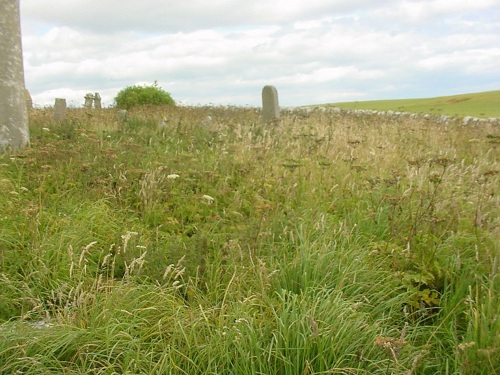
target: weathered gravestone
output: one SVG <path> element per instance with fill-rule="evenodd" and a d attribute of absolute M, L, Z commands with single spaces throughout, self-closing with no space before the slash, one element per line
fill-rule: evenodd
<path fill-rule="evenodd" d="M 96 109 L 101 109 L 102 107 L 101 97 L 99 93 L 95 93 L 95 95 L 89 93 L 87 94 L 86 94 L 84 98 L 85 98 L 84 108 L 88 108 L 89 109 L 93 107 Z"/>
<path fill-rule="evenodd" d="M 64 121 L 66 117 L 66 99 L 57 98 L 55 99 L 54 112 L 54 118 L 56 122 Z"/>
<path fill-rule="evenodd" d="M 100 93 L 95 93 L 94 98 L 94 108 L 97 109 L 101 109 L 102 107 L 101 98 L 99 94 Z"/>
<path fill-rule="evenodd" d="M 263 87 L 262 94 L 262 103 L 263 107 L 262 110 L 262 114 L 264 122 L 273 122 L 279 120 L 280 116 L 280 111 L 279 106 L 277 89 L 273 86 L 267 86 Z"/>
<path fill-rule="evenodd" d="M 93 94 L 89 93 L 85 95 L 84 100 L 85 98 L 84 108 L 92 108 L 93 103 L 94 99 L 94 98 Z"/>
<path fill-rule="evenodd" d="M 9 148 L 14 150 L 26 146 L 29 142 L 28 116 L 25 97 L 25 88 L 20 25 L 19 0 L 1 0 L 0 3 L 0 150 Z"/>

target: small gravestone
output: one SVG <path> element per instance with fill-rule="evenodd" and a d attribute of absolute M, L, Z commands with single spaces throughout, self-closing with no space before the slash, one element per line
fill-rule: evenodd
<path fill-rule="evenodd" d="M 280 111 L 279 106 L 277 89 L 273 86 L 268 86 L 263 87 L 262 94 L 262 103 L 263 107 L 262 112 L 264 122 L 268 123 L 269 122 L 274 122 L 280 119 Z"/>
<path fill-rule="evenodd" d="M 94 98 L 94 108 L 97 109 L 101 109 L 102 107 L 101 98 L 99 93 L 95 93 Z"/>
<path fill-rule="evenodd" d="M 94 98 L 93 94 L 89 93 L 87 94 L 86 94 L 84 98 L 85 98 L 84 108 L 92 108 L 93 104 Z"/>
<path fill-rule="evenodd" d="M 57 98 L 55 99 L 54 112 L 54 118 L 56 122 L 64 121 L 66 117 L 66 99 Z"/>

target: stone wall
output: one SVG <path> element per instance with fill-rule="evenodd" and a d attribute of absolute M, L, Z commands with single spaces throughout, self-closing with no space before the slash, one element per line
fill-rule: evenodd
<path fill-rule="evenodd" d="M 355 116 L 356 117 L 376 117 L 385 116 L 397 119 L 418 119 L 430 121 L 440 124 L 453 124 L 451 123 L 466 125 L 491 124 L 500 125 L 500 118 L 478 118 L 470 116 L 463 117 L 446 115 L 424 114 L 418 114 L 406 112 L 391 111 L 361 110 L 342 109 L 337 107 L 329 106 L 320 106 L 316 107 L 283 108 L 286 110 L 300 111 L 304 113 L 311 113 L 317 111 L 324 113 Z"/>

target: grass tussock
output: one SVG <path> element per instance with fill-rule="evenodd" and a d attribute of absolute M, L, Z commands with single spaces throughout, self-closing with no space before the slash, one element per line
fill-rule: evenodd
<path fill-rule="evenodd" d="M 30 117 L 31 147 L 0 158 L 0 373 L 37 374 L 448 374 L 497 374 L 500 368 L 499 247 L 500 227 L 498 126 L 438 125 L 413 119 L 354 117 L 317 111 L 287 111 L 278 125 L 263 125 L 255 108 L 165 108 L 134 110 L 122 121 L 114 110 L 90 111 L 74 109 L 63 123 L 55 123 L 49 110 L 34 110 Z"/>

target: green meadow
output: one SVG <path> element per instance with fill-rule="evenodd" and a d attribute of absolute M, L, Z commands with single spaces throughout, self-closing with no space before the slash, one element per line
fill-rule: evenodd
<path fill-rule="evenodd" d="M 127 120 L 121 122 L 115 109 L 98 110 L 70 109 L 66 121 L 55 123 L 50 109 L 34 109 L 30 114 L 31 146 L 20 151 L 0 154 L 0 374 L 284 374 L 397 374 L 402 375 L 435 374 L 491 375 L 500 373 L 500 128 L 492 123 L 472 126 L 434 124 L 430 121 L 385 117 L 364 117 L 314 110 L 285 111 L 277 124 L 262 124 L 259 111 L 253 108 L 169 107 L 131 110 Z M 477 108 L 471 115 L 500 116 L 497 107 L 473 107 L 473 99 L 453 104 Z M 165 127 L 158 129 L 158 120 L 165 118 Z M 392 110 L 412 110 L 400 104 Z"/>
<path fill-rule="evenodd" d="M 463 117 L 470 116 L 480 118 L 496 118 L 500 117 L 500 91 L 491 91 L 487 92 L 483 92 L 441 97 L 417 99 L 387 100 L 348 102 L 329 104 L 330 105 L 344 109 L 359 109 L 385 111 L 390 110 L 403 112 L 455 116 Z"/>

